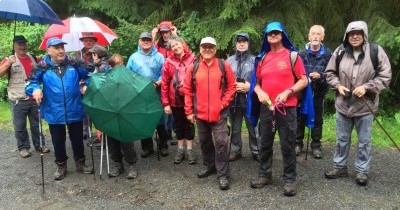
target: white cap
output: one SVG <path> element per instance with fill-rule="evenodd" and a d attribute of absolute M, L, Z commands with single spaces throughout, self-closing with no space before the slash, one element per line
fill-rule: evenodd
<path fill-rule="evenodd" d="M 200 45 L 207 44 L 211 44 L 216 46 L 216 40 L 214 38 L 210 37 L 204 37 L 206 38 L 202 38 L 200 44 Z"/>

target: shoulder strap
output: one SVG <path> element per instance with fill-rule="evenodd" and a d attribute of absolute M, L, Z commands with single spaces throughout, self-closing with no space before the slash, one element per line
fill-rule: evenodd
<path fill-rule="evenodd" d="M 226 72 L 225 68 L 224 61 L 223 59 L 218 59 L 219 66 L 219 70 L 220 69 L 222 74 L 221 77 L 222 77 L 221 80 L 221 86 L 219 87 L 224 88 L 225 88 L 227 83 L 226 78 Z"/>
<path fill-rule="evenodd" d="M 378 57 L 378 44 L 374 43 L 370 43 L 370 56 L 372 63 L 374 67 L 375 72 L 377 73 L 378 69 L 379 62 Z"/>
<path fill-rule="evenodd" d="M 192 72 L 192 84 L 191 82 L 192 87 L 192 91 L 195 92 L 196 90 L 195 91 L 196 85 L 196 81 L 195 76 L 198 69 L 200 63 L 199 59 L 196 59 L 194 62 L 194 64 Z"/>
<path fill-rule="evenodd" d="M 294 77 L 295 81 L 297 81 L 299 79 L 297 75 L 295 74 L 294 67 L 297 61 L 298 57 L 298 52 L 295 51 L 291 51 L 289 56 L 290 56 L 291 67 L 292 73 Z"/>
<path fill-rule="evenodd" d="M 338 48 L 336 58 L 336 71 L 340 70 L 339 69 L 339 66 L 342 59 L 345 53 L 345 50 L 343 44 L 341 44 Z"/>

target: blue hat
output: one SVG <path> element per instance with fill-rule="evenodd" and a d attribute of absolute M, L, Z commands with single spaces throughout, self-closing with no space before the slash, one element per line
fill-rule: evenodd
<path fill-rule="evenodd" d="M 60 38 L 56 37 L 52 37 L 48 39 L 46 44 L 46 48 L 49 48 L 50 46 L 54 46 L 62 44 L 64 45 L 68 43 L 63 42 Z"/>

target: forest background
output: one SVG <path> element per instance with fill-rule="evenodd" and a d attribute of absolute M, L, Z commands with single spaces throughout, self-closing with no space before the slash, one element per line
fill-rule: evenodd
<path fill-rule="evenodd" d="M 117 33 L 119 38 L 113 41 L 109 49 L 111 54 L 120 53 L 126 60 L 137 48 L 139 34 L 143 31 L 151 31 L 160 22 L 164 20 L 172 21 L 178 29 L 178 34 L 184 38 L 194 53 L 198 54 L 199 42 L 205 36 L 215 37 L 217 41 L 218 56 L 225 58 L 234 53 L 234 36 L 240 32 L 248 32 L 251 37 L 251 51 L 256 55 L 261 47 L 262 35 L 266 24 L 275 20 L 280 21 L 285 27 L 292 41 L 298 49 L 303 48 L 308 41 L 307 35 L 310 25 L 319 24 L 324 26 L 327 32 L 323 43 L 333 50 L 341 43 L 345 29 L 348 23 L 355 20 L 363 20 L 368 23 L 369 41 L 378 43 L 384 48 L 391 61 L 393 74 L 390 88 L 382 93 L 380 107 L 378 114 L 393 130 L 395 136 L 400 136 L 399 131 L 394 128 L 400 126 L 400 75 L 398 70 L 400 66 L 400 0 L 339 0 L 335 1 L 317 0 L 205 0 L 111 0 L 45 0 L 53 9 L 62 20 L 72 16 L 87 16 L 105 23 Z M 39 50 L 38 47 L 48 26 L 21 22 L 17 22 L 17 34 L 23 34 L 29 41 L 29 50 L 36 55 L 44 55 L 45 51 Z M 0 60 L 11 53 L 14 28 L 14 21 L 0 20 Z M 329 91 L 326 102 L 326 115 L 333 117 L 334 111 L 334 91 Z M 3 77 L 0 81 L 0 100 L 6 100 L 5 90 L 7 83 L 7 79 Z"/>

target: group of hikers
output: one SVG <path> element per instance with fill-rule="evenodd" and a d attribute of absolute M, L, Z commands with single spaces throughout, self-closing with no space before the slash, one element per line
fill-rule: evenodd
<path fill-rule="evenodd" d="M 160 97 L 154 100 L 160 100 L 165 113 L 157 127 L 161 156 L 168 156 L 168 122 L 165 118 L 172 115 L 178 148 L 173 161 L 178 165 L 187 158 L 188 164 L 195 164 L 197 159 L 193 151 L 193 143 L 196 125 L 203 166 L 197 174 L 198 178 L 204 178 L 216 173 L 220 190 L 230 189 L 230 173 L 229 162 L 242 158 L 242 139 L 241 131 L 243 118 L 246 124 L 249 137 L 249 148 L 253 159 L 259 162 L 258 175 L 250 181 L 251 188 L 262 188 L 272 182 L 273 143 L 277 131 L 283 160 L 283 195 L 296 196 L 296 157 L 303 152 L 305 126 L 311 127 L 311 150 L 313 157 L 318 159 L 323 157 L 321 146 L 324 99 L 329 87 L 335 91 L 336 125 L 337 138 L 332 169 L 325 172 L 325 178 L 332 179 L 348 176 L 347 165 L 351 143 L 351 134 L 354 127 L 359 137 L 355 161 L 356 183 L 363 186 L 367 185 L 371 153 L 371 130 L 374 113 L 378 107 L 380 92 L 389 86 L 391 78 L 391 67 L 387 55 L 379 45 L 368 42 L 368 29 L 365 21 L 356 21 L 348 23 L 341 45 L 333 52 L 322 43 L 325 35 L 324 26 L 314 25 L 310 28 L 306 47 L 297 52 L 282 24 L 278 22 L 268 23 L 264 31 L 261 50 L 257 56 L 253 56 L 249 49 L 251 41 L 249 34 L 244 32 L 238 33 L 235 38 L 235 54 L 224 60 L 216 57 L 217 41 L 212 37 L 204 37 L 200 43 L 200 56 L 196 58 L 171 22 L 163 21 L 151 32 L 142 32 L 139 37 L 137 51 L 130 56 L 125 67 L 151 80 Z M 67 127 L 77 171 L 90 174 L 94 172 L 92 167 L 86 165 L 84 151 L 84 129 L 90 128 L 90 120 L 86 119 L 81 100 L 90 81 L 90 74 L 111 71 L 115 65 L 124 65 L 123 57 L 117 54 L 109 57 L 107 49 L 96 44 L 96 38 L 87 32 L 81 39 L 85 47 L 73 56 L 66 55 L 64 48 L 65 42 L 54 36 L 46 42 L 47 54 L 41 59 L 27 53 L 27 40 L 22 36 L 15 36 L 14 41 L 15 54 L 4 59 L 0 64 L 0 76 L 9 75 L 8 96 L 11 103 L 15 135 L 20 156 L 25 158 L 30 156 L 30 145 L 25 118 L 30 120 L 31 137 L 36 151 L 50 152 L 44 143 L 40 142 L 39 119 L 44 118 L 48 123 L 54 150 L 57 169 L 54 175 L 55 180 L 62 180 L 67 172 L 66 131 Z M 116 177 L 124 171 L 123 158 L 128 165 L 126 178 L 132 179 L 139 175 L 136 167 L 137 155 L 133 143 L 122 143 L 109 135 L 109 145 L 112 162 L 109 177 Z M 153 138 L 141 139 L 142 159 L 154 154 Z M 311 92 L 311 105 L 304 102 Z M 313 111 L 307 113 L 302 111 L 305 106 Z M 228 119 L 232 128 L 229 132 Z M 312 90 L 307 94 L 307 88 Z"/>

